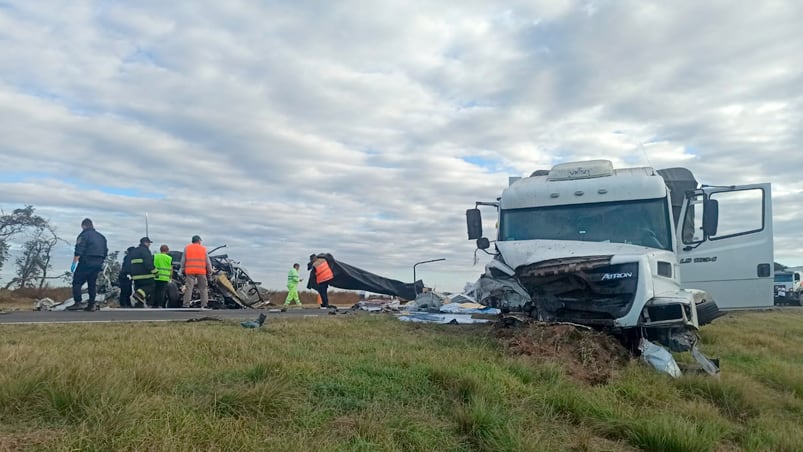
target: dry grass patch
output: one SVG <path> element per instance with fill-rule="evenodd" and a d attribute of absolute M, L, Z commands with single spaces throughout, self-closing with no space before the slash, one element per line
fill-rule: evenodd
<path fill-rule="evenodd" d="M 496 337 L 492 327 L 407 324 L 385 315 L 332 316 L 309 318 L 271 317 L 263 328 L 247 331 L 234 322 L 66 325 L 0 325 L 0 426 L 1 447 L 55 450 L 674 450 L 796 450 L 803 441 L 800 426 L 803 421 L 803 401 L 795 383 L 803 368 L 799 338 L 803 333 L 803 314 L 798 312 L 733 314 L 702 330 L 705 353 L 722 358 L 723 373 L 720 381 L 694 375 L 675 380 L 633 360 L 623 364 L 604 356 L 604 338 L 531 331 L 524 338 Z M 604 378 L 580 379 L 572 366 L 605 370 L 606 362 L 615 369 Z M 763 333 L 774 338 L 748 340 Z"/>

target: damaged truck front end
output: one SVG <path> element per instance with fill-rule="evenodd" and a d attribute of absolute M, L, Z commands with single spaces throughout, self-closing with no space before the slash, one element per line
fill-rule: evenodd
<path fill-rule="evenodd" d="M 480 303 L 501 309 L 507 313 L 519 313 L 536 320 L 548 322 L 563 322 L 584 325 L 607 331 L 619 337 L 633 350 L 642 336 L 666 345 L 676 351 L 689 351 L 695 340 L 698 323 L 693 294 L 680 288 L 679 282 L 667 273 L 665 264 L 672 256 L 649 252 L 644 254 L 581 256 L 551 259 L 520 265 L 515 270 L 504 264 L 501 253 L 494 259 L 476 285 L 476 294 Z M 654 254 L 662 255 L 658 261 Z"/>
<path fill-rule="evenodd" d="M 522 266 L 517 271 L 517 278 L 531 296 L 530 306 L 524 306 L 543 320 L 578 323 L 604 328 L 697 327 L 692 296 L 679 288 L 679 285 L 661 284 L 657 291 L 647 256 L 617 259 L 609 255 L 559 259 Z M 641 277 L 646 272 L 649 277 Z"/>
<path fill-rule="evenodd" d="M 571 323 L 604 330 L 618 336 L 634 351 L 638 348 L 646 359 L 665 364 L 666 355 L 651 340 L 673 351 L 690 351 L 704 369 L 713 374 L 715 366 L 696 349 L 698 327 L 721 315 L 718 305 L 731 309 L 771 306 L 773 262 L 771 192 L 770 183 L 735 186 L 699 186 L 690 171 L 681 167 L 655 171 L 649 167 L 615 169 L 609 160 L 595 160 L 557 165 L 548 171 L 537 171 L 527 178 L 511 178 L 510 184 L 494 202 L 477 202 L 474 208 L 466 211 L 468 238 L 476 241 L 477 248 L 493 256 L 473 288 L 477 302 L 501 309 L 509 318 Z M 480 205 L 496 208 L 496 235 L 493 241 L 484 237 Z"/>
<path fill-rule="evenodd" d="M 768 184 L 738 187 L 700 188 L 687 169 L 656 170 L 648 167 L 614 169 L 610 161 L 596 160 L 557 165 L 548 171 L 538 171 L 526 178 L 512 178 L 509 186 L 495 202 L 480 202 L 466 212 L 469 239 L 476 240 L 477 248 L 494 256 L 475 285 L 475 295 L 482 304 L 499 308 L 504 312 L 548 322 L 569 322 L 608 331 L 624 339 L 633 350 L 644 340 L 656 341 L 674 351 L 691 351 L 696 354 L 697 331 L 704 319 L 698 319 L 698 307 L 702 298 L 717 312 L 716 304 L 708 293 L 685 288 L 680 266 L 689 282 L 712 274 L 702 289 L 718 292 L 749 276 L 729 275 L 724 263 L 720 254 L 734 261 L 749 262 L 772 254 Z M 739 202 L 752 193 L 759 193 L 753 205 L 760 214 L 761 226 L 736 235 L 729 226 L 727 235 L 717 231 L 720 209 L 715 197 L 729 198 L 731 212 L 747 208 Z M 484 237 L 479 206 L 491 206 L 497 210 L 496 236 L 493 242 Z M 770 237 L 760 242 L 763 248 L 749 249 L 740 241 L 745 233 Z M 764 278 L 764 264 L 758 263 L 758 278 Z M 735 302 L 730 291 L 726 304 Z"/>

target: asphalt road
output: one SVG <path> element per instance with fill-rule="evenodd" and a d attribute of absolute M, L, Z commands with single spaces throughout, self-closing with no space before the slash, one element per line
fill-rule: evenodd
<path fill-rule="evenodd" d="M 93 312 L 75 311 L 16 311 L 0 313 L 0 324 L 74 323 L 144 322 L 187 321 L 192 319 L 211 318 L 226 320 L 249 320 L 256 319 L 263 311 L 269 318 L 288 317 L 325 316 L 329 315 L 330 311 L 318 309 L 289 309 L 285 312 L 274 312 L 270 309 L 232 309 L 216 310 L 182 309 L 105 309 Z M 339 309 L 339 316 L 350 310 Z"/>

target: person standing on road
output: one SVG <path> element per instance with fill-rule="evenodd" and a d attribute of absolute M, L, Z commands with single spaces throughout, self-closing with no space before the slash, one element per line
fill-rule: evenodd
<path fill-rule="evenodd" d="M 168 255 L 169 248 L 166 244 L 160 245 L 160 253 L 154 255 L 153 260 L 154 266 L 157 272 L 155 277 L 154 286 L 154 299 L 153 303 L 155 307 L 165 308 L 165 303 L 166 289 L 168 284 L 172 278 L 172 256 Z"/>
<path fill-rule="evenodd" d="M 81 310 L 91 311 L 95 310 L 96 283 L 98 275 L 102 269 L 108 251 L 106 238 L 95 230 L 91 219 L 85 217 L 81 224 L 82 231 L 77 237 L 71 269 L 73 273 L 72 290 L 74 303 L 68 310 Z M 88 295 L 87 305 L 83 306 L 81 290 L 84 283 L 87 283 Z"/>
<path fill-rule="evenodd" d="M 308 270 L 310 270 L 310 279 L 315 278 L 316 287 L 321 299 L 321 309 L 329 309 L 328 294 L 327 294 L 329 282 L 334 278 L 333 273 L 325 257 L 317 256 L 313 253 L 310 257 L 310 261 L 307 266 Z"/>
<path fill-rule="evenodd" d="M 294 263 L 288 274 L 287 284 L 288 292 L 284 305 L 289 306 L 291 302 L 295 302 L 300 308 L 302 306 L 300 300 L 298 290 L 298 285 L 301 280 L 299 276 L 299 270 L 300 266 L 298 263 Z"/>
<path fill-rule="evenodd" d="M 198 235 L 194 235 L 191 240 L 192 243 L 186 246 L 183 253 L 181 262 L 180 271 L 185 275 L 186 285 L 183 298 L 183 306 L 189 307 L 194 286 L 198 286 L 202 308 L 208 308 L 208 279 L 212 273 L 212 266 L 205 247 L 201 244 L 202 240 Z"/>
<path fill-rule="evenodd" d="M 125 252 L 118 278 L 118 284 L 120 288 L 119 305 L 124 308 L 132 308 L 131 300 L 131 296 L 133 292 L 132 288 L 131 271 L 130 253 L 136 248 L 130 246 Z"/>
<path fill-rule="evenodd" d="M 152 307 L 156 307 L 153 301 L 154 279 L 157 271 L 154 266 L 153 256 L 149 248 L 153 241 L 148 237 L 141 237 L 139 246 L 129 253 L 131 264 L 131 273 L 134 284 L 134 293 L 133 297 L 137 300 L 135 307 L 142 307 L 146 304 Z"/>

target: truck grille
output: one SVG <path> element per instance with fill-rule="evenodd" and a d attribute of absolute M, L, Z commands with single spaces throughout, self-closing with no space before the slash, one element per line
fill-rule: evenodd
<path fill-rule="evenodd" d="M 535 305 L 555 320 L 589 324 L 609 324 L 614 319 L 625 316 L 631 309 L 637 288 L 638 276 L 638 263 L 631 263 L 610 265 L 610 258 L 604 259 L 600 256 L 586 261 L 584 265 L 577 265 L 580 259 L 575 258 L 571 264 L 564 267 L 558 262 L 539 263 L 521 268 L 519 279 L 532 297 Z"/>

